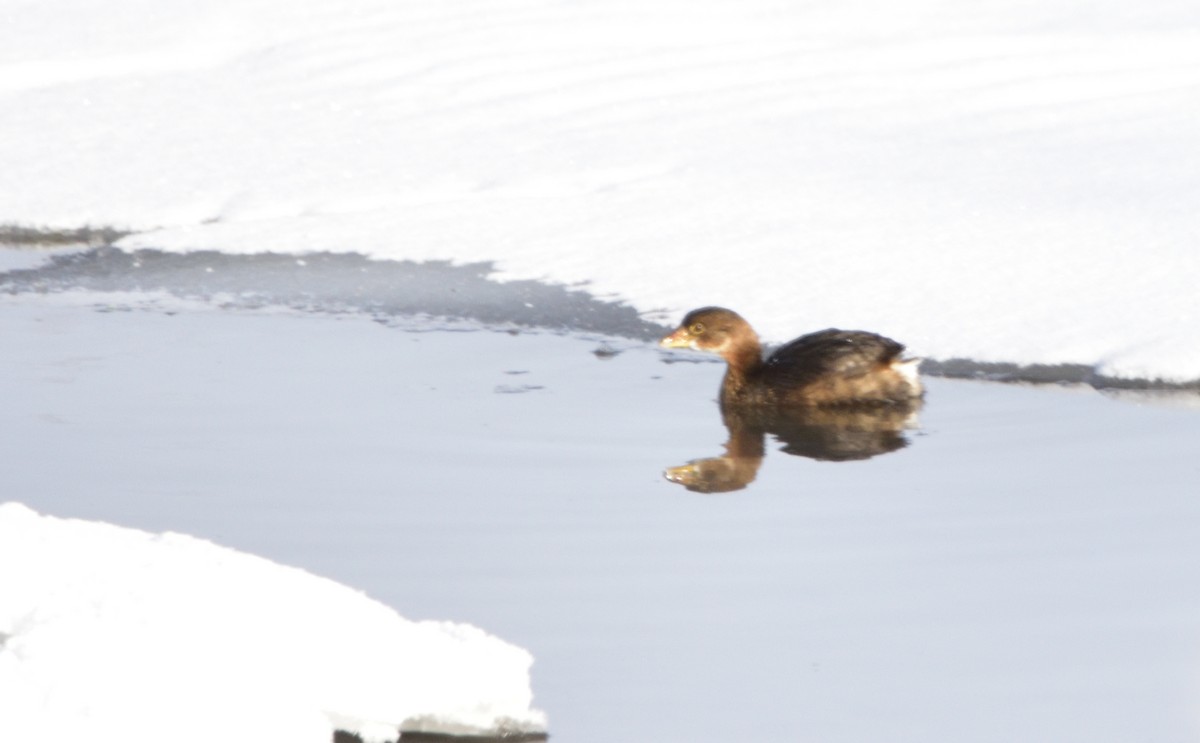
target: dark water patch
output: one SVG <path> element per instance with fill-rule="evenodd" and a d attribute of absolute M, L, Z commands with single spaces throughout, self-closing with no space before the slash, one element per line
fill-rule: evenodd
<path fill-rule="evenodd" d="M 126 251 L 102 246 L 86 252 L 56 256 L 43 266 L 0 274 L 0 290 L 11 293 L 67 291 L 77 289 L 107 292 L 165 292 L 182 298 L 218 301 L 225 305 L 250 308 L 278 305 L 309 311 L 359 311 L 383 317 L 429 315 L 556 330 L 586 331 L 646 340 L 659 337 L 666 328 L 643 319 L 636 310 L 624 304 L 601 301 L 583 292 L 530 280 L 498 282 L 488 278 L 495 271 L 493 263 L 458 265 L 440 261 L 428 262 L 373 260 L 359 254 L 321 253 L 298 255 L 271 253 L 232 255 L 215 251 L 200 251 L 176 254 L 153 250 Z"/>
<path fill-rule="evenodd" d="M 1161 390 L 1200 391 L 1200 379 L 1186 382 L 1174 382 L 1157 379 L 1134 379 L 1110 377 L 1098 374 L 1093 366 L 1082 364 L 1058 364 L 1054 365 L 983 362 L 959 358 L 944 360 L 925 359 L 921 365 L 921 373 L 933 376 L 990 381 L 1042 384 L 1084 384 L 1097 389 L 1128 390 Z"/>
<path fill-rule="evenodd" d="M 50 247 L 73 245 L 100 246 L 107 246 L 132 233 L 109 227 L 97 227 L 87 226 L 71 229 L 53 229 L 16 225 L 0 225 L 0 245 Z"/>
<path fill-rule="evenodd" d="M 531 743 L 535 741 L 547 741 L 550 737 L 544 733 L 530 733 L 524 732 L 507 734 L 496 736 L 464 735 L 455 735 L 425 732 L 403 732 L 399 737 L 400 743 Z M 333 743 L 362 743 L 362 737 L 343 731 L 335 731 L 332 739 Z"/>

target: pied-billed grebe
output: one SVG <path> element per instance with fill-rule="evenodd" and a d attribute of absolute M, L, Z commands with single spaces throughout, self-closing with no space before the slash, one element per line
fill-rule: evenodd
<path fill-rule="evenodd" d="M 830 405 L 898 403 L 920 398 L 922 389 L 917 370 L 919 359 L 902 358 L 903 344 L 870 332 L 830 329 L 802 336 L 777 349 L 764 361 L 758 336 L 746 321 L 734 311 L 717 307 L 705 307 L 688 313 L 679 328 L 661 340 L 661 345 L 670 348 L 688 348 L 720 354 L 728 364 L 720 395 L 721 405 Z"/>

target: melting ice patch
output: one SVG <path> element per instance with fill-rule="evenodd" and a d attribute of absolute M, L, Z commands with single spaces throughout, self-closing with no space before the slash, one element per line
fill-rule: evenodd
<path fill-rule="evenodd" d="M 371 741 L 394 740 L 401 729 L 459 733 L 539 732 L 545 729 L 544 716 L 531 708 L 530 654 L 471 626 L 446 622 L 412 622 L 347 586 L 180 534 L 156 535 L 100 523 L 44 517 L 19 504 L 0 504 L 0 658 L 0 739 L 25 742 L 74 740 L 181 741 L 252 740 L 327 743 L 337 728 Z"/>

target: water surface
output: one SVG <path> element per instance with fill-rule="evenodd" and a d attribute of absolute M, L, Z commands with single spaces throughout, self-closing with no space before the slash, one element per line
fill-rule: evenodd
<path fill-rule="evenodd" d="M 185 309 L 146 298 L 138 308 L 93 297 L 4 298 L 0 326 L 10 346 L 0 361 L 7 402 L 1 430 L 7 496 L 49 513 L 197 535 L 358 587 L 409 617 L 468 621 L 533 651 L 535 704 L 549 713 L 552 739 L 562 741 L 1062 741 L 1195 740 L 1200 731 L 1200 417 L 1193 410 L 1114 401 L 1089 388 L 1030 387 L 934 379 L 915 427 L 896 430 L 904 444 L 864 457 L 812 458 L 768 434 L 751 481 L 728 492 L 695 492 L 665 478 L 663 470 L 725 453 L 731 436 L 714 402 L 720 366 L 673 362 L 648 343 L 601 335 L 479 331 L 466 324 L 374 323 L 362 317 Z"/>

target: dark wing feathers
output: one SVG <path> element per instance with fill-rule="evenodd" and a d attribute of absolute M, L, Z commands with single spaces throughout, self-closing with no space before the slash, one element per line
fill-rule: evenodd
<path fill-rule="evenodd" d="M 890 339 L 870 332 L 829 329 L 802 336 L 778 348 L 766 359 L 763 369 L 764 377 L 778 383 L 793 385 L 804 384 L 826 375 L 854 377 L 870 373 L 898 358 L 904 349 L 903 345 Z"/>

